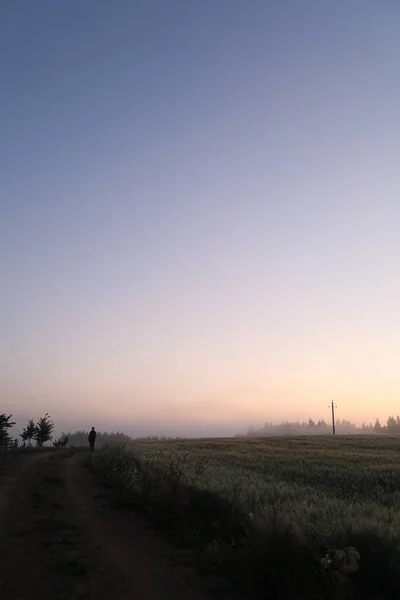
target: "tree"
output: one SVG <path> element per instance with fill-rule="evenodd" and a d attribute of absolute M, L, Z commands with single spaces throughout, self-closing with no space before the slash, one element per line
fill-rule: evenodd
<path fill-rule="evenodd" d="M 50 416 L 47 412 L 44 417 L 41 417 L 36 425 L 35 430 L 34 438 L 38 447 L 42 447 L 46 442 L 52 440 L 52 432 L 54 428 L 54 424 L 51 420 Z"/>
<path fill-rule="evenodd" d="M 10 445 L 11 437 L 8 432 L 8 429 L 14 426 L 16 422 L 11 422 L 12 414 L 7 416 L 4 412 L 3 414 L 0 414 L 0 446 L 6 447 Z"/>
<path fill-rule="evenodd" d="M 31 446 L 31 440 L 35 438 L 36 426 L 33 420 L 31 420 L 33 419 L 29 420 L 27 425 L 23 430 L 23 431 L 20 435 L 23 441 L 24 442 L 28 441 L 28 445 Z"/>
<path fill-rule="evenodd" d="M 67 435 L 63 433 L 61 437 L 61 438 L 58 439 L 53 441 L 53 446 L 56 447 L 64 447 L 67 445 L 68 441 L 68 435 Z"/>
<path fill-rule="evenodd" d="M 377 418 L 375 423 L 374 428 L 375 433 L 381 433 L 382 431 L 382 427 L 378 418 Z"/>
<path fill-rule="evenodd" d="M 395 434 L 398 430 L 397 423 L 393 416 L 389 416 L 387 420 L 387 427 L 388 433 L 393 434 Z"/>

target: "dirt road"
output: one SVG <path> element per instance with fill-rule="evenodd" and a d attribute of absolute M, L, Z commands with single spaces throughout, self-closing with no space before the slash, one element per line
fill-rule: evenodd
<path fill-rule="evenodd" d="M 110 510 L 105 490 L 98 485 L 85 467 L 85 454 L 56 451 L 27 457 L 3 474 L 0 483 L 0 600 L 105 600 L 205 600 L 211 596 L 203 590 L 204 581 L 195 575 L 191 567 L 184 566 L 178 551 L 157 536 L 145 522 L 131 510 Z"/>

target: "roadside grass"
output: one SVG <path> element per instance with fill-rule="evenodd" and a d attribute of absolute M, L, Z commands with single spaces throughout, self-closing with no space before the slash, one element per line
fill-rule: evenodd
<path fill-rule="evenodd" d="M 135 442 L 110 445 L 89 456 L 90 466 L 102 482 L 112 488 L 115 500 L 120 504 L 133 506 L 144 512 L 177 543 L 195 550 L 199 570 L 227 576 L 242 593 L 261 594 L 263 598 L 282 600 L 400 599 L 400 471 L 398 460 L 400 442 L 397 438 L 366 436 L 337 438 L 280 438 Z"/>

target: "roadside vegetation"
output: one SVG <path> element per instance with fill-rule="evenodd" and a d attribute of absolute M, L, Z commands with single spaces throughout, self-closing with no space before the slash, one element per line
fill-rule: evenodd
<path fill-rule="evenodd" d="M 14 438 L 10 434 L 10 429 L 17 424 L 12 419 L 12 414 L 8 415 L 4 413 L 0 415 L 0 450 L 7 449 L 13 447 L 18 447 L 21 438 L 23 446 L 31 446 L 34 441 L 37 447 L 41 447 L 47 442 L 52 440 L 52 433 L 54 428 L 54 424 L 51 419 L 50 415 L 47 413 L 35 423 L 33 420 L 29 420 L 19 437 Z"/>
<path fill-rule="evenodd" d="M 113 489 L 115 500 L 143 511 L 177 543 L 194 548 L 199 569 L 228 577 L 243 594 L 272 599 L 383 599 L 400 599 L 400 496 L 399 439 L 381 436 L 338 437 L 246 439 L 116 443 L 104 447 L 91 457 L 91 467 L 101 480 Z"/>
<path fill-rule="evenodd" d="M 47 442 L 52 441 L 52 432 L 54 428 L 54 424 L 47 413 L 35 423 L 32 419 L 28 421 L 27 425 L 19 436 L 14 438 L 10 434 L 10 430 L 17 424 L 12 419 L 12 414 L 8 415 L 4 413 L 0 415 L 0 469 L 11 460 L 19 457 L 27 452 L 41 450 Z"/>

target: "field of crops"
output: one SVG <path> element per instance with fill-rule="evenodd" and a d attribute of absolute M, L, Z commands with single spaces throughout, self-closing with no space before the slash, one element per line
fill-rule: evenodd
<path fill-rule="evenodd" d="M 198 440 L 126 443 L 103 448 L 92 458 L 92 467 L 99 476 L 113 486 L 120 501 L 144 511 L 178 542 L 195 549 L 200 568 L 218 573 L 231 579 L 247 598 L 252 594 L 265 598 L 299 599 L 346 598 L 400 599 L 400 438 L 366 436 L 346 437 L 331 437 Z"/>

